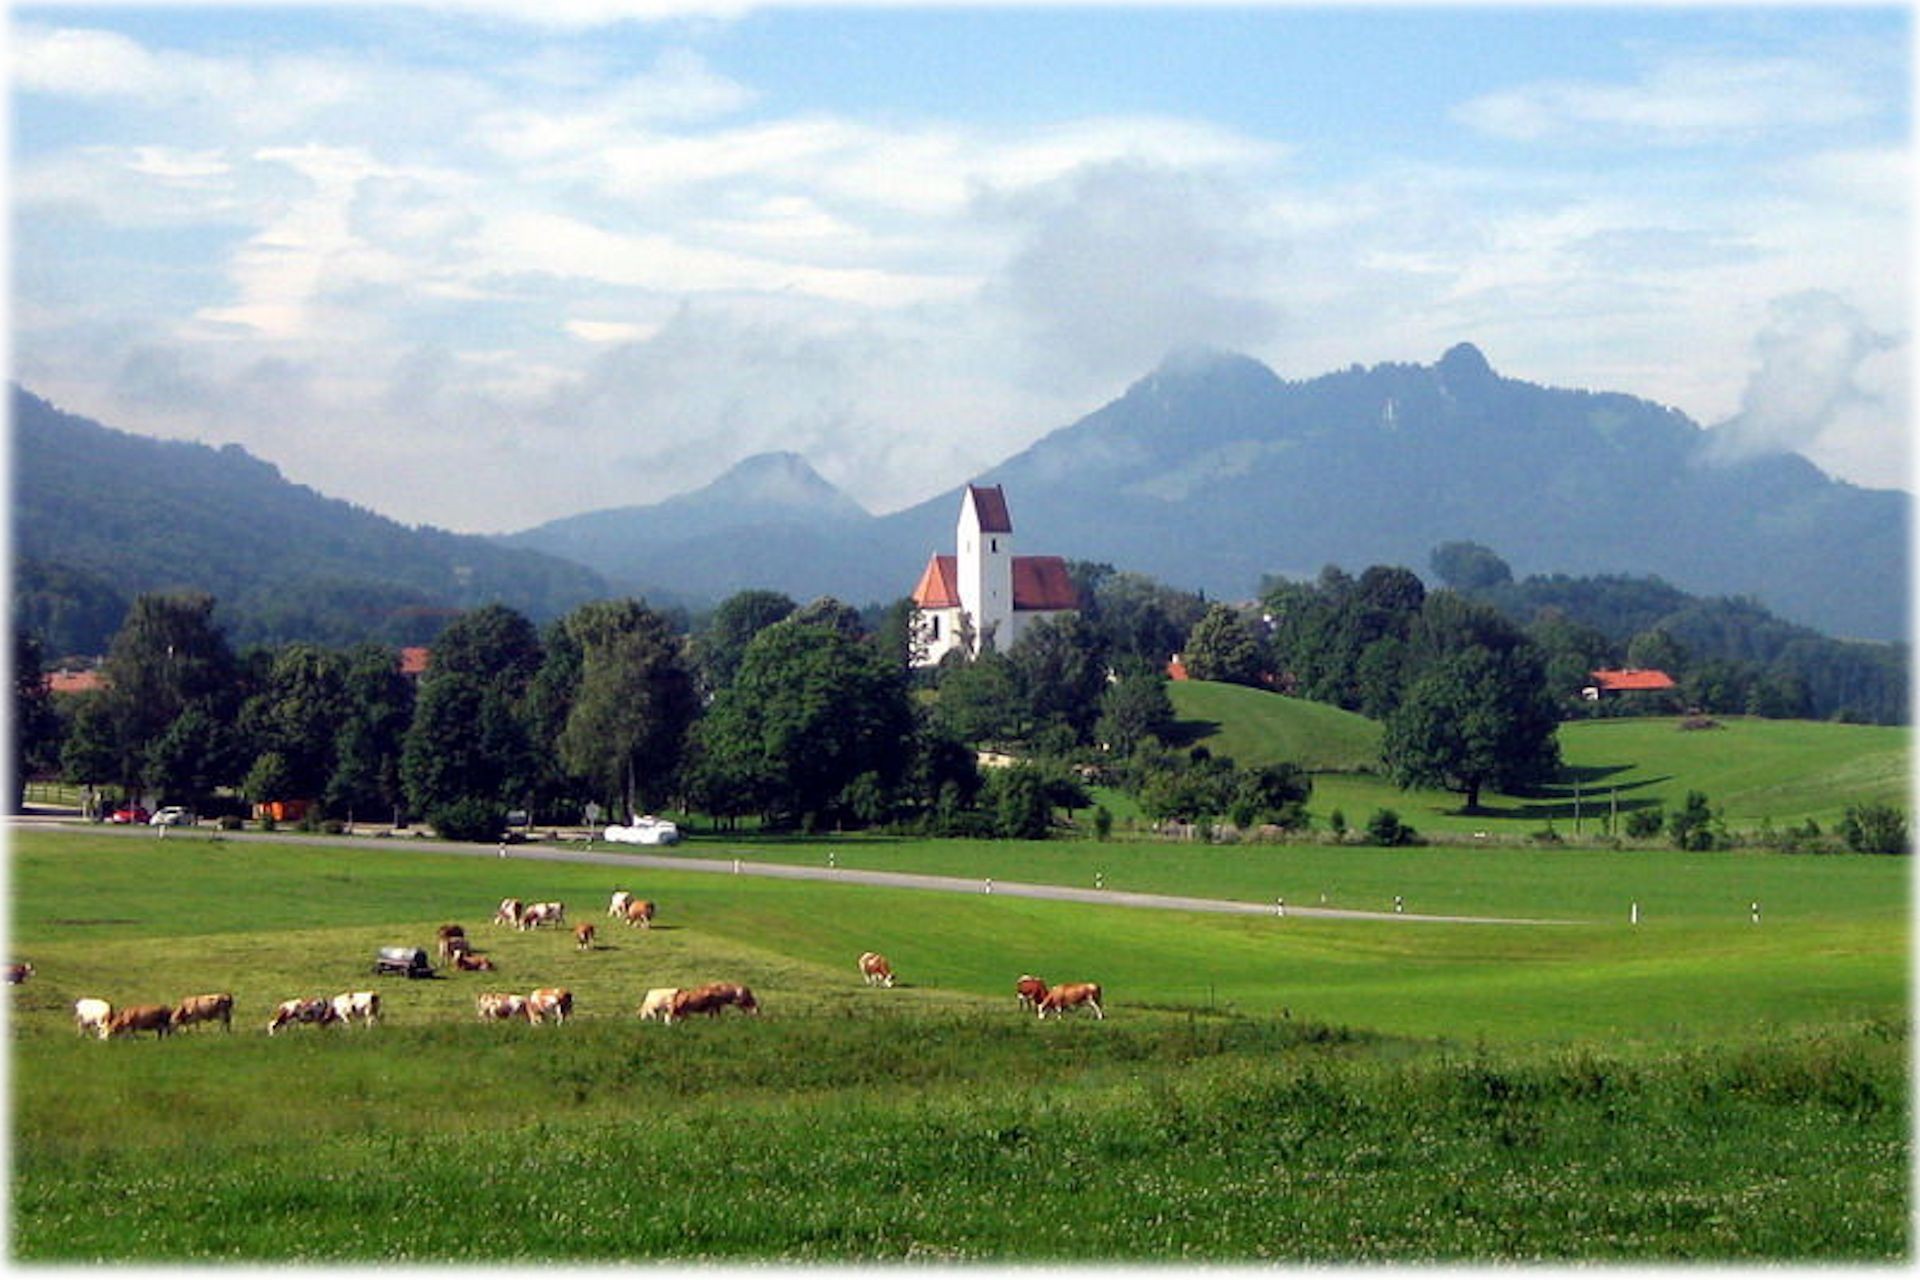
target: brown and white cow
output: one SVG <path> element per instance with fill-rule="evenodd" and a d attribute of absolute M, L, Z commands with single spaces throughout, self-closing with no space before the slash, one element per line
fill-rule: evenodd
<path fill-rule="evenodd" d="M 76 1032 L 83 1034 L 90 1032 L 103 1039 L 107 1036 L 107 1027 L 112 1015 L 111 1003 L 98 998 L 81 998 L 74 1002 L 73 1009 Z"/>
<path fill-rule="evenodd" d="M 723 1009 L 730 1006 L 739 1008 L 745 1014 L 759 1014 L 759 1005 L 751 990 L 743 985 L 723 982 L 707 984 L 697 988 L 677 992 L 669 1003 L 665 1020 L 670 1023 L 695 1014 L 718 1017 Z"/>
<path fill-rule="evenodd" d="M 628 907 L 633 900 L 633 895 L 627 890 L 615 890 L 611 897 L 608 912 L 609 917 L 617 919 L 625 919 Z"/>
<path fill-rule="evenodd" d="M 655 903 L 650 900 L 636 900 L 629 902 L 626 913 L 626 920 L 629 925 L 649 930 L 656 911 Z"/>
<path fill-rule="evenodd" d="M 662 988 L 649 989 L 638 1011 L 639 1018 L 644 1021 L 667 1018 L 674 998 L 679 994 L 679 988 Z"/>
<path fill-rule="evenodd" d="M 478 971 L 489 972 L 495 969 L 494 963 L 487 957 L 474 954 L 462 948 L 454 954 L 454 967 L 460 971 Z"/>
<path fill-rule="evenodd" d="M 559 925 L 564 923 L 565 907 L 561 902 L 541 902 L 527 905 L 520 919 L 518 927 L 523 930 L 536 929 L 546 924 Z"/>
<path fill-rule="evenodd" d="M 1016 992 L 1019 1003 L 1023 1010 L 1035 1009 L 1048 992 L 1048 986 L 1043 980 L 1032 975 L 1023 974 L 1016 983 Z"/>
<path fill-rule="evenodd" d="M 531 1023 L 540 1024 L 549 1021 L 563 1023 L 572 1012 L 573 998 L 571 991 L 564 988 L 539 988 L 528 995 L 524 1006 L 527 1019 Z"/>
<path fill-rule="evenodd" d="M 442 962 L 450 962 L 456 951 L 467 945 L 466 935 L 463 927 L 457 924 L 442 924 L 437 931 L 438 955 Z"/>
<path fill-rule="evenodd" d="M 284 1001 L 278 1005 L 267 1027 L 267 1033 L 271 1036 L 283 1027 L 296 1024 L 331 1025 L 339 1020 L 334 1004 L 327 997 L 297 998 Z"/>
<path fill-rule="evenodd" d="M 115 1011 L 110 1017 L 101 1038 L 107 1038 L 123 1035 L 134 1035 L 141 1031 L 153 1030 L 158 1038 L 168 1035 L 173 1031 L 173 1008 L 165 1005 L 134 1005 Z"/>
<path fill-rule="evenodd" d="M 1070 982 L 1061 984 L 1047 991 L 1040 999 L 1037 1006 L 1037 1017 L 1044 1019 L 1050 1012 L 1056 1017 L 1061 1016 L 1066 1009 L 1084 1006 L 1090 1008 L 1097 1019 L 1103 1019 L 1104 1015 L 1100 1005 L 1101 989 L 1097 983 Z"/>
<path fill-rule="evenodd" d="M 331 1001 L 337 1021 L 350 1026 L 357 1018 L 364 1026 L 372 1027 L 379 1021 L 381 1006 L 379 994 L 375 990 L 339 993 Z"/>
<path fill-rule="evenodd" d="M 525 998 L 517 994 L 487 992 L 476 995 L 476 1009 L 480 1020 L 507 1020 L 524 1016 Z"/>
<path fill-rule="evenodd" d="M 596 926 L 589 922 L 583 922 L 575 925 L 574 932 L 577 949 L 585 951 L 593 948 L 596 934 Z"/>
<path fill-rule="evenodd" d="M 888 961 L 884 955 L 874 952 L 865 952 L 859 957 L 858 968 L 866 984 L 870 986 L 875 985 L 891 988 L 894 984 L 895 978 Z"/>
<path fill-rule="evenodd" d="M 525 904 L 519 899 L 510 897 L 502 900 L 493 918 L 494 923 L 519 927 L 525 910 Z"/>
<path fill-rule="evenodd" d="M 4 975 L 6 984 L 17 985 L 22 983 L 35 972 L 33 965 L 29 963 L 18 963 L 5 966 Z"/>
<path fill-rule="evenodd" d="M 186 997 L 174 1007 L 173 1022 L 175 1027 L 179 1028 L 203 1022 L 219 1020 L 230 1033 L 233 1008 L 233 996 L 229 993 L 212 993 Z"/>

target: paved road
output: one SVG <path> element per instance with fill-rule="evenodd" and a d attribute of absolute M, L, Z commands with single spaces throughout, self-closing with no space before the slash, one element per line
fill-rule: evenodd
<path fill-rule="evenodd" d="M 341 837 L 315 834 L 242 832 L 220 834 L 221 839 L 326 846 L 352 845 L 397 854 L 506 858 L 512 860 L 655 868 L 675 871 L 837 882 L 928 891 L 1076 902 L 1108 906 L 1245 915 L 1279 916 L 1278 902 L 1262 903 L 1012 881 L 750 861 L 746 850 L 713 849 L 701 841 L 698 854 L 668 855 L 642 853 L 596 841 L 569 842 L 558 846 L 531 844 L 499 846 L 410 838 Z M 1365 920 L 1401 923 L 1444 923 L 1498 925 L 1546 925 L 1575 923 L 1567 921 L 1357 910 L 1285 904 L 1286 918 Z M 30 816 L 9 819 L 12 829 L 66 829 L 85 826 L 90 833 L 153 841 L 165 840 L 152 829 L 81 824 L 73 820 Z M 212 832 L 175 828 L 172 839 L 208 839 Z"/>

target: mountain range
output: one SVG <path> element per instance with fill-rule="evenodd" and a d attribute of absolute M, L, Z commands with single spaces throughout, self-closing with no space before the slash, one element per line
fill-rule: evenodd
<path fill-rule="evenodd" d="M 1458 344 L 1431 365 L 1383 364 L 1289 382 L 1247 356 L 1194 351 L 1170 360 L 1110 403 L 970 480 L 1005 487 L 1020 551 L 1104 562 L 1226 599 L 1251 597 L 1263 576 L 1312 577 L 1324 565 L 1399 564 L 1422 571 L 1435 545 L 1466 539 L 1492 547 L 1519 573 L 1654 574 L 1692 593 L 1753 596 L 1779 615 L 1836 635 L 1885 640 L 1907 635 L 1909 494 L 1838 482 L 1794 453 L 1725 462 L 1710 447 L 1710 434 L 1678 411 L 1624 394 L 1544 387 L 1499 375 L 1473 345 Z M 906 595 L 931 552 L 951 550 L 961 485 L 889 515 L 871 516 L 792 454 L 752 457 L 705 488 L 663 502 L 572 516 L 500 538 L 501 543 L 574 559 L 619 586 L 647 582 L 711 600 L 751 586 L 866 603 Z"/>
<path fill-rule="evenodd" d="M 62 410 L 16 386 L 12 396 L 13 462 L 12 542 L 14 614 L 41 634 L 53 654 L 102 652 L 128 601 L 140 593 L 190 589 L 214 595 L 236 643 L 296 638 L 343 644 L 370 638 L 395 643 L 421 642 L 458 610 L 497 600 L 533 617 L 552 616 L 610 592 L 603 577 L 571 561 L 427 527 L 411 527 L 289 481 L 273 466 L 239 448 L 157 440 L 113 429 Z"/>

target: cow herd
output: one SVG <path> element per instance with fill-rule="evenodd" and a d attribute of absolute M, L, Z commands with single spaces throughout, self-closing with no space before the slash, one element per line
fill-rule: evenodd
<path fill-rule="evenodd" d="M 102 999 L 87 996 L 72 1005 L 76 1030 L 104 1040 L 151 1030 L 158 1038 L 194 1024 L 217 1021 L 231 1032 L 234 1000 L 229 992 L 190 996 L 173 1005 L 139 1004 L 116 1009 Z M 752 1016 L 760 1012 L 759 1000 L 747 986 L 730 982 L 713 982 L 690 988 L 661 987 L 649 990 L 636 1012 L 642 1021 L 678 1022 L 694 1015 L 717 1017 L 729 1007 Z M 300 997 L 279 1002 L 266 1026 L 268 1036 L 297 1025 L 374 1027 L 381 1018 L 381 999 L 376 991 L 352 991 L 329 997 Z M 574 994 L 565 987 L 541 987 L 524 996 L 487 990 L 475 996 L 475 1009 L 481 1022 L 524 1020 L 535 1025 L 567 1022 L 574 1010 Z M 1050 986 L 1038 977 L 1024 973 L 1014 985 L 1018 1004 L 1042 1020 L 1081 1008 L 1104 1020 L 1101 986 L 1086 981 Z M 565 904 L 506 898 L 498 906 L 493 921 L 523 931 L 565 926 Z M 475 952 L 461 925 L 445 924 L 438 929 L 438 958 L 458 972 L 491 972 L 493 961 Z M 609 902 L 608 915 L 633 927 L 651 929 L 656 904 L 618 889 Z M 896 978 L 888 958 L 869 950 L 858 957 L 857 968 L 865 985 L 892 988 Z M 592 950 L 597 930 L 592 923 L 580 922 L 572 930 L 578 950 Z M 9 966 L 8 980 L 18 983 L 33 972 L 31 965 Z"/>

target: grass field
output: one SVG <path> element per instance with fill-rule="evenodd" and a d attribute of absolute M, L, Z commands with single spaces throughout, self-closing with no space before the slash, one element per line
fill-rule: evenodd
<path fill-rule="evenodd" d="M 1612 808 L 1622 813 L 1649 806 L 1679 807 L 1688 790 L 1702 791 L 1733 828 L 1752 831 L 1765 819 L 1778 829 L 1812 819 L 1830 831 L 1850 803 L 1908 804 L 1911 778 L 1910 729 L 1724 716 L 1713 729 L 1686 731 L 1675 718 L 1637 718 L 1568 722 L 1558 730 L 1565 773 L 1558 783 L 1530 796 L 1484 795 L 1480 814 L 1462 814 L 1459 794 L 1425 790 L 1401 791 L 1377 772 L 1378 727 L 1365 719 L 1327 706 L 1256 690 L 1201 682 L 1177 682 L 1169 686 L 1185 734 L 1243 766 L 1290 759 L 1316 772 L 1311 810 L 1319 827 L 1337 807 L 1356 828 L 1377 808 L 1392 808 L 1420 831 L 1528 835 L 1551 821 L 1563 836 L 1597 833 Z"/>
<path fill-rule="evenodd" d="M 1568 917 L 1570 926 L 1477 926 L 1212 916 L 758 878 L 460 857 L 368 842 L 352 847 L 32 832 L 13 837 L 13 947 L 38 973 L 13 990 L 13 1255 L 27 1261 L 571 1259 L 997 1260 L 1889 1260 L 1908 1256 L 1906 864 L 1892 859 L 1324 849 L 1278 852 L 1280 869 L 1370 895 L 1399 884 L 1413 910 L 1442 899 L 1485 915 Z M 795 862 L 836 854 L 930 870 L 967 854 L 1065 879 L 1171 877 L 1184 894 L 1238 897 L 1265 868 L 1247 851 L 1131 846 L 822 841 L 753 847 Z M 219 988 L 236 994 L 237 1030 L 197 1029 L 165 1043 L 79 1040 L 66 1010 L 77 995 L 155 1002 Z M 608 926 L 597 949 L 484 924 L 499 897 L 558 898 L 593 919 L 615 885 L 658 899 L 661 925 L 649 934 Z M 462 921 L 501 972 L 375 984 L 365 968 L 377 945 L 427 942 L 441 921 Z M 633 1019 L 645 989 L 718 978 L 748 982 L 766 1015 L 668 1028 Z M 261 1033 L 273 1002 L 372 985 L 387 997 L 386 1026 Z M 1042 1025 L 1012 1010 L 1011 981 L 1022 970 L 1102 981 L 1111 1017 Z M 574 989 L 580 1015 L 564 1028 L 478 1024 L 475 990 Z M 889 953 L 903 981 L 892 991 L 862 987 L 852 957 L 870 947 Z M 1635 894 L 1647 907 L 1638 929 L 1613 908 Z"/>

